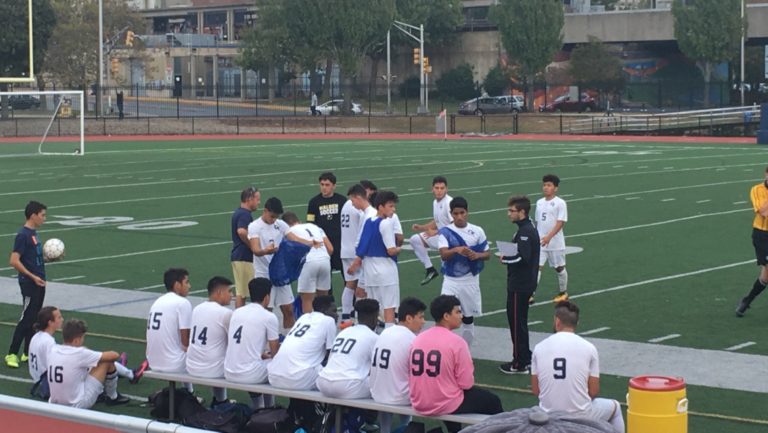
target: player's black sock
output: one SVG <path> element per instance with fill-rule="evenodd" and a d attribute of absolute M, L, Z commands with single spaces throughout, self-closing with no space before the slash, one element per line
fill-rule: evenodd
<path fill-rule="evenodd" d="M 766 289 L 766 283 L 764 283 L 758 278 L 755 282 L 750 292 L 746 297 L 748 302 L 750 303 L 762 292 Z"/>

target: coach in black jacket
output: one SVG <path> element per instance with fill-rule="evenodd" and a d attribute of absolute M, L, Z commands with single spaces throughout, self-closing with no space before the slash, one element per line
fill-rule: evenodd
<path fill-rule="evenodd" d="M 517 244 L 518 254 L 514 256 L 501 256 L 501 262 L 507 264 L 507 315 L 513 346 L 513 358 L 512 362 L 501 364 L 499 369 L 505 374 L 526 374 L 530 372 L 531 355 L 527 322 L 528 316 L 529 299 L 537 287 L 537 280 L 540 250 L 540 240 L 536 229 L 529 218 L 531 203 L 527 196 L 512 196 L 508 202 L 508 216 L 512 222 L 518 225 L 518 230 L 514 237 L 513 242 Z"/>

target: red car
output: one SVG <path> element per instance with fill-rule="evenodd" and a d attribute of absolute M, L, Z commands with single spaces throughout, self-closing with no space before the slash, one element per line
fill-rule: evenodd
<path fill-rule="evenodd" d="M 597 110 L 597 104 L 594 98 L 593 98 L 586 93 L 582 93 L 580 100 L 571 99 L 570 95 L 563 95 L 558 97 L 553 101 L 545 105 L 539 106 L 539 111 L 544 112 L 588 112 Z"/>

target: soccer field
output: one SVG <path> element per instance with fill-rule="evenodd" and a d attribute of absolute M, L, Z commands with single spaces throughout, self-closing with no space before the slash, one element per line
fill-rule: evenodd
<path fill-rule="evenodd" d="M 262 190 L 262 202 L 274 195 L 303 219 L 308 199 L 318 193 L 317 178 L 322 171 L 333 171 L 338 178 L 338 193 L 364 178 L 401 196 L 397 209 L 408 238 L 411 224 L 431 219 L 431 178 L 436 175 L 447 176 L 449 193 L 469 200 L 469 221 L 483 227 L 490 241 L 510 240 L 516 229 L 506 217 L 506 200 L 510 194 L 527 194 L 534 202 L 541 197 L 541 176 L 552 172 L 561 178 L 559 194 L 568 204 L 570 218 L 564 229 L 568 247 L 569 292 L 583 310 L 580 330 L 596 338 L 702 350 L 696 368 L 730 369 L 730 365 L 712 365 L 708 354 L 724 352 L 753 355 L 759 372 L 768 362 L 767 297 L 758 298 L 743 319 L 736 318 L 733 309 L 757 276 L 750 236 L 752 214 L 748 195 L 750 187 L 761 180 L 766 164 L 765 149 L 752 144 L 608 141 L 408 140 L 221 139 L 217 140 L 125 141 L 88 142 L 85 156 L 17 156 L 28 144 L 0 144 L 0 241 L 9 252 L 27 201 L 35 199 L 48 205 L 48 220 L 41 230 L 41 238 L 61 238 L 67 246 L 66 260 L 46 266 L 50 281 L 161 294 L 163 270 L 175 265 L 190 269 L 193 295 L 203 296 L 206 281 L 213 275 L 230 276 L 230 214 L 239 204 L 239 190 L 251 184 Z M 691 432 L 759 432 L 768 428 L 766 393 L 732 390 L 725 384 L 717 386 L 689 386 Z M 92 332 L 109 335 L 88 340 L 93 348 L 124 348 L 136 363 L 143 354 L 144 321 L 67 311 L 65 317 L 87 317 Z M 481 326 L 505 328 L 505 268 L 492 259 L 481 275 L 484 316 L 477 321 Z M 501 388 L 506 410 L 534 404 L 534 398 L 525 392 L 528 378 L 504 376 L 496 370 L 496 362 L 478 359 L 477 382 Z M 400 255 L 401 296 L 413 295 L 427 301 L 439 294 L 440 280 L 419 287 L 424 268 L 409 250 Z M 558 287 L 554 272 L 546 268 L 530 314 L 531 332 L 551 332 L 551 298 Z M 627 376 L 605 374 L 602 381 L 604 394 L 625 402 Z M 27 377 L 25 371 L 1 367 L 3 392 L 24 396 L 28 385 L 13 381 L 12 377 Z M 122 391 L 142 397 L 161 385 L 147 381 Z M 10 323 L 17 319 L 18 307 L 0 303 L 0 321 Z M 149 411 L 133 403 L 123 412 L 147 417 Z M 0 344 L 8 345 L 12 327 L 0 326 Z M 765 376 L 746 369 L 742 374 L 765 386 Z M 3 264 L 0 277 L 13 277 L 16 272 Z M 628 352 L 622 362 L 632 365 L 634 353 Z M 15 299 L 17 292 L 3 294 L 3 299 Z M 336 274 L 333 286 L 342 286 Z"/>

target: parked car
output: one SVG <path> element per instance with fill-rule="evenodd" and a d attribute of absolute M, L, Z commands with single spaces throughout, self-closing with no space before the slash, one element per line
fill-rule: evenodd
<path fill-rule="evenodd" d="M 582 93 L 579 100 L 572 99 L 569 95 L 562 95 L 558 97 L 553 101 L 545 105 L 541 104 L 538 111 L 545 112 L 588 112 L 597 110 L 597 104 L 594 98 L 593 98 L 586 93 Z"/>
<path fill-rule="evenodd" d="M 344 99 L 334 99 L 317 106 L 316 109 L 321 115 L 337 115 L 341 114 L 341 108 L 344 102 Z M 353 115 L 359 115 L 364 113 L 364 110 L 361 104 L 356 103 L 352 101 L 351 111 Z M 312 114 L 311 110 L 307 110 L 307 113 L 311 115 Z"/>
<path fill-rule="evenodd" d="M 460 103 L 458 109 L 458 113 L 464 115 L 477 115 L 492 114 L 516 112 L 522 110 L 518 107 L 518 96 L 486 96 L 476 98 Z M 522 106 L 522 101 L 519 105 Z"/>
<path fill-rule="evenodd" d="M 515 112 L 521 112 L 526 110 L 524 97 L 521 95 L 510 95 L 506 96 L 499 96 L 504 102 L 510 106 L 510 111 Z"/>
<path fill-rule="evenodd" d="M 13 110 L 22 109 L 39 108 L 41 103 L 39 99 L 33 96 L 29 95 L 13 95 L 8 97 L 8 104 Z"/>

